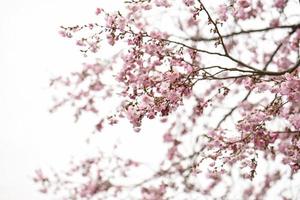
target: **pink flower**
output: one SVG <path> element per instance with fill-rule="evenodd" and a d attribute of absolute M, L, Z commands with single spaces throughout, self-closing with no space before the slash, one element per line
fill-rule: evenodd
<path fill-rule="evenodd" d="M 174 83 L 180 76 L 181 75 L 177 72 L 167 72 L 165 75 L 167 79 L 170 83 Z"/>
<path fill-rule="evenodd" d="M 93 183 L 92 182 L 88 183 L 84 188 L 83 187 L 80 193 L 80 196 L 83 197 L 91 196 L 97 193 L 99 188 L 99 187 L 98 183 Z"/>
<path fill-rule="evenodd" d="M 107 40 L 108 42 L 112 47 L 115 43 L 115 36 L 114 38 L 111 34 L 107 34 Z"/>
<path fill-rule="evenodd" d="M 173 160 L 174 157 L 177 151 L 177 146 L 175 145 L 171 147 L 168 151 L 167 156 L 169 160 Z"/>
<path fill-rule="evenodd" d="M 277 19 L 273 19 L 270 23 L 270 26 L 273 27 L 278 27 L 280 24 L 278 17 Z"/>
<path fill-rule="evenodd" d="M 101 8 L 96 8 L 95 14 L 97 15 L 101 14 L 104 10 Z"/>
<path fill-rule="evenodd" d="M 279 59 L 278 58 L 277 64 L 279 68 L 281 68 L 285 70 L 289 68 L 293 63 L 294 62 L 291 62 L 287 57 L 283 57 Z"/>
<path fill-rule="evenodd" d="M 127 109 L 126 115 L 129 120 L 133 125 L 135 127 L 139 127 L 141 124 L 141 116 L 136 107 L 131 106 L 130 105 Z"/>
<path fill-rule="evenodd" d="M 256 136 L 254 139 L 254 143 L 256 148 L 261 150 L 265 150 L 266 149 L 268 145 L 267 141 L 262 138 L 262 136 Z"/>
<path fill-rule="evenodd" d="M 296 35 L 293 39 L 291 43 L 291 49 L 295 51 L 297 51 L 299 47 L 300 35 L 300 28 L 298 28 L 296 32 Z"/>
<path fill-rule="evenodd" d="M 191 6 L 195 4 L 195 1 L 193 0 L 183 0 L 183 1 L 187 6 Z"/>
<path fill-rule="evenodd" d="M 125 166 L 129 166 L 127 167 L 131 166 L 134 167 L 138 167 L 140 164 L 137 162 L 133 160 L 130 159 L 126 161 Z"/>
<path fill-rule="evenodd" d="M 222 21 L 226 21 L 228 18 L 227 13 L 228 9 L 226 5 L 224 4 L 223 4 L 219 6 L 218 11 L 218 15 L 220 20 Z"/>
<path fill-rule="evenodd" d="M 239 19 L 244 20 L 249 18 L 249 13 L 248 13 L 242 8 L 238 9 L 235 13 L 235 16 Z"/>
<path fill-rule="evenodd" d="M 36 176 L 32 179 L 36 182 L 43 182 L 48 181 L 48 179 L 44 174 L 41 169 L 37 169 L 36 171 L 35 169 L 35 174 Z"/>
<path fill-rule="evenodd" d="M 150 119 L 154 119 L 156 115 L 156 112 L 152 110 L 151 110 L 147 112 L 147 117 Z"/>
<path fill-rule="evenodd" d="M 156 31 L 151 31 L 150 33 L 150 37 L 154 38 L 155 39 L 163 39 L 167 38 L 168 35 L 166 34 L 168 33 Z"/>
<path fill-rule="evenodd" d="M 118 17 L 116 24 L 117 24 L 119 29 L 122 30 L 124 30 L 126 26 L 126 21 L 124 17 Z"/>
<path fill-rule="evenodd" d="M 238 3 L 241 7 L 246 8 L 250 6 L 249 0 L 239 0 Z"/>
<path fill-rule="evenodd" d="M 294 125 L 297 130 L 300 130 L 300 114 L 298 113 L 296 114 L 294 114 L 289 117 L 289 121 Z"/>
<path fill-rule="evenodd" d="M 242 81 L 245 87 L 245 88 L 251 90 L 249 89 L 253 89 L 254 86 L 253 81 L 251 78 L 247 77 L 248 78 L 243 79 L 243 81 Z"/>
<path fill-rule="evenodd" d="M 185 69 L 189 74 L 192 73 L 194 69 L 193 68 L 191 65 L 187 65 L 186 64 Z"/>
<path fill-rule="evenodd" d="M 62 30 L 61 29 L 58 33 L 63 37 L 66 37 L 66 31 Z"/>
<path fill-rule="evenodd" d="M 62 30 L 58 32 L 62 37 L 72 38 L 72 34 L 64 30 Z"/>
<path fill-rule="evenodd" d="M 252 187 L 251 185 L 250 187 L 244 190 L 243 194 L 243 198 L 245 199 L 249 199 L 249 197 L 251 197 L 253 193 L 254 189 L 253 185 Z"/>
<path fill-rule="evenodd" d="M 113 27 L 113 26 L 115 22 L 115 17 L 116 19 L 115 15 L 108 15 L 106 18 L 106 26 L 109 27 Z"/>
<path fill-rule="evenodd" d="M 85 46 L 85 44 L 83 40 L 77 40 L 76 45 L 81 46 Z"/>
<path fill-rule="evenodd" d="M 283 9 L 284 8 L 286 4 L 286 0 L 276 0 L 274 4 L 275 7 L 281 9 Z"/>
<path fill-rule="evenodd" d="M 97 131 L 101 132 L 100 131 L 104 128 L 103 127 L 104 120 L 102 120 L 104 119 L 100 120 L 98 124 L 96 126 Z"/>
<path fill-rule="evenodd" d="M 195 26 L 199 24 L 199 21 L 193 17 L 190 17 L 187 22 L 188 27 L 190 27 Z"/>
<path fill-rule="evenodd" d="M 165 133 L 167 134 L 164 134 L 163 138 L 164 142 L 167 142 L 165 143 L 169 142 L 173 142 L 174 140 L 173 136 L 169 133 Z"/>
<path fill-rule="evenodd" d="M 143 6 L 143 9 L 147 10 L 151 10 L 152 8 L 153 7 L 149 4 L 147 4 Z"/>
<path fill-rule="evenodd" d="M 97 81 L 97 82 L 93 84 L 90 86 L 91 90 L 98 91 L 102 90 L 104 86 L 100 81 Z"/>
<path fill-rule="evenodd" d="M 157 7 L 166 7 L 166 8 L 171 6 L 171 4 L 167 1 L 169 0 L 155 0 L 154 2 Z"/>
<path fill-rule="evenodd" d="M 152 107 L 153 103 L 153 98 L 147 95 L 143 95 L 142 97 L 141 95 L 141 100 L 142 100 L 140 105 L 139 106 L 140 109 L 145 109 L 149 107 Z"/>

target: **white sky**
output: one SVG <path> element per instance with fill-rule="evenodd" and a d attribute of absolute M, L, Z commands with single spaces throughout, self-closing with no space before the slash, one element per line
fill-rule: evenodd
<path fill-rule="evenodd" d="M 104 7 L 116 9 L 119 4 L 120 0 L 42 0 L 0 0 L 0 200 L 18 200 L 22 199 L 35 200 L 50 199 L 45 196 L 40 196 L 30 177 L 36 168 L 43 167 L 63 168 L 73 155 L 86 155 L 87 149 L 84 140 L 94 125 L 87 120 L 82 120 L 75 124 L 72 111 L 64 110 L 50 115 L 48 110 L 52 103 L 51 99 L 52 93 L 48 90 L 49 79 L 56 75 L 63 75 L 80 68 L 85 61 L 73 42 L 60 37 L 57 32 L 60 25 L 73 25 L 91 22 L 95 20 L 94 12 L 96 7 Z M 153 122 L 149 122 L 147 126 L 151 127 L 148 132 L 143 132 L 143 135 L 134 133 L 129 126 L 122 124 L 120 128 L 116 127 L 98 137 L 96 143 L 102 148 L 112 143 L 116 137 L 126 138 L 123 148 L 125 154 L 134 156 L 138 159 L 147 162 L 161 159 L 164 155 L 157 147 L 161 140 L 161 136 L 156 129 Z"/>
<path fill-rule="evenodd" d="M 94 19 L 94 12 L 96 7 L 107 7 L 114 8 L 118 5 L 117 0 L 79 0 L 75 1 L 71 0 L 0 0 L 0 7 L 0 200 L 35 199 L 33 200 L 47 199 L 47 197 L 39 195 L 36 191 L 37 187 L 33 184 L 30 177 L 35 169 L 39 167 L 61 167 L 65 165 L 72 155 L 85 154 L 86 150 L 84 140 L 91 129 L 93 124 L 81 120 L 78 124 L 74 124 L 73 112 L 58 112 L 54 114 L 49 114 L 48 109 L 52 105 L 51 96 L 48 86 L 50 78 L 56 75 L 62 75 L 80 68 L 85 60 L 72 42 L 62 38 L 57 34 L 59 25 L 72 25 L 90 22 Z M 142 136 L 135 134 L 125 124 L 127 132 L 122 134 L 126 139 L 127 145 L 132 147 L 125 150 L 130 153 L 139 152 L 142 147 L 146 150 L 142 153 L 134 155 L 138 158 L 157 159 L 164 155 L 156 156 L 150 146 L 160 142 L 161 137 L 157 134 L 153 138 L 153 133 L 146 133 Z M 99 138 L 99 145 L 105 145 L 108 141 L 112 142 L 114 137 L 109 137 L 122 130 L 116 128 Z"/>

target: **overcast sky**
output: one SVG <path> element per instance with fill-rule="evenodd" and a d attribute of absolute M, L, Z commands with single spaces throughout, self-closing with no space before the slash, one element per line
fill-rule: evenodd
<path fill-rule="evenodd" d="M 94 13 L 96 7 L 103 7 L 111 9 L 118 9 L 120 0 L 25 0 L 0 0 L 0 7 L 0 200 L 38 200 L 49 199 L 48 197 L 39 195 L 37 188 L 31 180 L 31 176 L 36 168 L 63 168 L 72 157 L 88 155 L 90 151 L 95 153 L 95 148 L 88 149 L 84 141 L 92 129 L 93 124 L 88 120 L 82 120 L 75 124 L 72 112 L 68 108 L 50 115 L 48 111 L 52 104 L 51 98 L 52 94 L 48 87 L 49 79 L 55 76 L 66 74 L 81 68 L 81 63 L 86 61 L 72 42 L 60 37 L 58 33 L 60 25 L 72 25 L 88 23 L 96 20 Z M 153 128 L 153 121 L 147 124 L 152 127 L 141 134 L 135 134 L 128 124 L 124 124 L 98 136 L 95 142 L 99 148 L 108 149 L 109 144 L 113 144 L 116 138 L 125 138 L 123 148 L 124 153 L 139 160 L 151 163 L 161 159 L 164 155 L 158 147 L 161 141 L 161 134 Z"/>
<path fill-rule="evenodd" d="M 1 0 L 0 5 L 0 200 L 41 199 L 49 199 L 36 193 L 36 188 L 31 179 L 34 169 L 41 167 L 63 167 L 72 156 L 86 153 L 84 140 L 91 129 L 91 123 L 83 121 L 75 124 L 71 111 L 60 111 L 54 114 L 49 114 L 48 109 L 52 104 L 51 99 L 52 95 L 48 88 L 49 79 L 56 75 L 66 74 L 79 68 L 85 60 L 73 43 L 62 38 L 57 34 L 59 25 L 71 25 L 93 21 L 95 17 L 94 12 L 96 7 L 104 7 L 116 9 L 119 5 L 117 0 L 90 0 L 86 1 L 82 0 L 42 0 Z M 131 148 L 127 148 L 128 153 L 139 152 L 135 157 L 142 158 L 146 155 L 150 159 L 159 159 L 150 146 L 161 141 L 159 135 L 154 136 L 150 133 L 139 136 L 135 135 L 126 125 L 128 131 L 122 135 L 132 135 L 126 140 L 127 144 L 131 144 Z M 114 128 L 111 132 L 99 137 L 99 146 L 106 144 L 108 140 L 112 143 L 113 139 L 108 137 L 123 129 Z M 139 153 L 141 148 L 145 148 L 143 153 Z"/>

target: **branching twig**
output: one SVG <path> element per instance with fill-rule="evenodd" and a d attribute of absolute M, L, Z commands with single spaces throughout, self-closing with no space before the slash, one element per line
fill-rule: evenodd
<path fill-rule="evenodd" d="M 224 117 L 220 120 L 215 129 L 218 129 L 221 125 L 228 117 L 232 115 L 232 113 L 238 108 L 238 104 L 237 106 L 233 107 L 228 113 L 224 115 Z M 242 100 L 240 103 L 241 103 L 247 100 L 252 92 L 252 90 L 250 90 Z"/>

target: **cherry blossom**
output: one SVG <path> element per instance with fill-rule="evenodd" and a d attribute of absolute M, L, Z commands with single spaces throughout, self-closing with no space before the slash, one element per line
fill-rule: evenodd
<path fill-rule="evenodd" d="M 84 64 L 82 70 L 63 77 L 54 78 L 49 85 L 59 90 L 64 90 L 65 94 L 56 98 L 52 112 L 63 106 L 74 106 L 76 121 L 87 111 L 96 117 L 95 132 L 106 132 L 112 125 L 117 127 L 119 122 L 127 121 L 138 134 L 143 135 L 144 124 L 148 119 L 167 126 L 166 130 L 161 129 L 162 143 L 165 147 L 164 158 L 150 176 L 136 178 L 131 172 L 136 170 L 146 170 L 147 166 L 137 160 L 125 158 L 117 154 L 106 156 L 101 152 L 95 157 L 71 164 L 71 168 L 63 173 L 45 175 L 42 171 L 37 170 L 33 180 L 39 184 L 43 194 L 52 192 L 61 194 L 67 199 L 128 199 L 128 194 L 133 193 L 132 199 L 201 199 L 205 198 L 218 199 L 268 199 L 272 196 L 277 196 L 283 199 L 292 199 L 289 189 L 283 182 L 287 180 L 291 183 L 299 178 L 300 161 L 300 103 L 299 52 L 300 31 L 299 16 L 291 12 L 292 8 L 300 3 L 295 0 L 287 1 L 245 0 L 227 1 L 222 3 L 197 0 L 152 0 L 133 0 L 125 3 L 123 12 L 108 12 L 101 8 L 96 8 L 97 22 L 69 27 L 62 26 L 59 33 L 63 38 L 74 40 L 84 57 L 93 54 L 100 58 L 91 64 Z M 100 112 L 111 99 L 118 99 L 113 112 Z M 119 51 L 107 61 L 100 52 L 118 48 Z M 263 163 L 271 164 L 272 169 L 263 171 Z M 82 175 L 82 179 L 79 183 L 73 180 Z M 233 184 L 237 176 L 241 185 Z M 275 183 L 282 188 L 278 190 L 273 188 Z M 167 28 L 164 19 L 169 23 Z"/>

